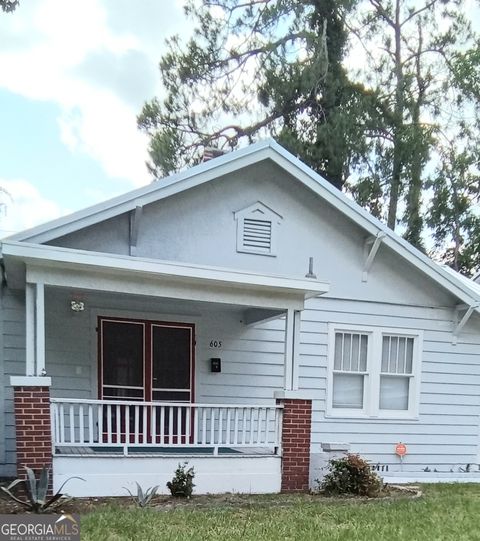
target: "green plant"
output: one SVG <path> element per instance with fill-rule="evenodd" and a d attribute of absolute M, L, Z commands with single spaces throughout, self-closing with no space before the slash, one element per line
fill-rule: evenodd
<path fill-rule="evenodd" d="M 185 462 L 182 466 L 179 462 L 177 469 L 175 470 L 173 479 L 166 483 L 173 497 L 181 497 L 190 498 L 192 494 L 194 485 L 193 480 L 195 476 L 194 467 L 187 468 L 188 462 Z"/>
<path fill-rule="evenodd" d="M 351 494 L 372 497 L 376 496 L 383 490 L 383 480 L 374 472 L 373 472 L 369 463 L 357 454 L 347 454 L 345 457 L 333 459 L 329 461 L 328 472 L 320 483 L 320 489 L 326 494 Z"/>
<path fill-rule="evenodd" d="M 71 477 L 64 482 L 59 489 L 51 498 L 47 499 L 48 489 L 50 477 L 50 469 L 44 466 L 37 481 L 34 471 L 31 468 L 24 466 L 27 474 L 27 479 L 17 479 L 11 483 L 8 487 L 0 487 L 4 494 L 24 507 L 28 510 L 37 513 L 42 513 L 49 509 L 57 506 L 65 501 L 59 502 L 63 495 L 61 491 L 67 482 L 73 479 L 85 480 L 79 477 Z M 13 494 L 12 491 L 15 487 L 23 484 L 28 500 L 22 500 Z"/>
<path fill-rule="evenodd" d="M 142 508 L 147 507 L 150 503 L 152 499 L 157 493 L 159 486 L 150 487 L 144 492 L 138 482 L 136 482 L 137 488 L 137 493 L 135 496 L 128 488 L 124 487 L 132 498 L 135 504 Z"/>

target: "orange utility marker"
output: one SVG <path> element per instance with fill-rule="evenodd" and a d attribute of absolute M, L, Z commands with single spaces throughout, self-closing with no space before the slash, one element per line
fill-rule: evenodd
<path fill-rule="evenodd" d="M 402 472 L 403 468 L 403 458 L 407 453 L 407 449 L 406 445 L 401 442 L 400 442 L 396 444 L 395 448 L 395 452 L 398 457 L 399 455 L 400 461 L 400 469 Z"/>

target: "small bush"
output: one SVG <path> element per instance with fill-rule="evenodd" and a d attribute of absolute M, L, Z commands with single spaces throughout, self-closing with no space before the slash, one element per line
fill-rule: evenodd
<path fill-rule="evenodd" d="M 188 462 L 185 462 L 182 466 L 180 463 L 175 471 L 172 481 L 167 482 L 167 486 L 170 491 L 172 496 L 179 497 L 190 498 L 192 495 L 194 485 L 193 481 L 195 474 L 193 466 L 187 469 Z"/>
<path fill-rule="evenodd" d="M 374 497 L 379 495 L 383 488 L 383 480 L 374 472 L 373 472 L 369 463 L 357 454 L 348 454 L 344 457 L 330 460 L 328 467 L 329 471 L 320 483 L 320 489 L 326 494 L 332 495 L 337 494 L 350 494 L 362 496 Z"/>

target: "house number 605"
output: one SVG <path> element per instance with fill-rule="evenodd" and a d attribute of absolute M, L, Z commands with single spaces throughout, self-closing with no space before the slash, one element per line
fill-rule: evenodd
<path fill-rule="evenodd" d="M 222 341 L 220 340 L 211 340 L 210 344 L 210 348 L 216 348 L 218 349 L 222 347 Z"/>

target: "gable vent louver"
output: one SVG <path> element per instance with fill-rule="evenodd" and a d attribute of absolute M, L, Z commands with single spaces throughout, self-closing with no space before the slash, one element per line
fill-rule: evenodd
<path fill-rule="evenodd" d="M 278 242 L 278 232 L 280 224 L 283 219 L 279 214 L 259 201 L 247 207 L 233 213 L 237 223 L 236 232 L 236 248 L 239 253 L 255 254 L 259 255 L 276 257 L 276 253 Z"/>
<path fill-rule="evenodd" d="M 272 234 L 272 225 L 271 221 L 248 218 L 244 218 L 243 237 L 243 246 L 247 248 L 254 249 L 260 251 L 264 251 L 268 254 L 271 250 Z"/>

